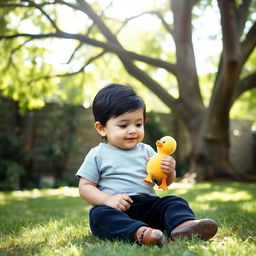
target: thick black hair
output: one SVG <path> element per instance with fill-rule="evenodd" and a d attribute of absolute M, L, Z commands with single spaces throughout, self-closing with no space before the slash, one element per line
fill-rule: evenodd
<path fill-rule="evenodd" d="M 92 107 L 95 120 L 95 122 L 98 121 L 105 126 L 108 120 L 112 117 L 116 117 L 130 111 L 136 110 L 140 108 L 144 109 L 144 120 L 145 122 L 146 110 L 145 103 L 141 97 L 133 90 L 131 86 L 127 85 L 119 84 L 110 84 L 99 91 L 96 95 L 93 101 Z"/>

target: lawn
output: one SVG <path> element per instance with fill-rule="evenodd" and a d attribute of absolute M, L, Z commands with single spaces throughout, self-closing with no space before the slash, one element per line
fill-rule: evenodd
<path fill-rule="evenodd" d="M 233 182 L 225 183 L 216 182 L 212 183 L 182 184 L 177 183 L 173 184 L 168 192 L 158 191 L 160 196 L 171 194 L 179 195 L 187 199 L 199 218 L 212 217 L 219 225 L 219 230 L 216 236 L 207 242 L 196 239 L 189 241 L 182 240 L 170 242 L 168 246 L 161 248 L 154 246 L 145 247 L 118 242 L 101 241 L 92 236 L 89 229 L 87 215 L 89 207 L 79 198 L 77 188 L 44 189 L 46 190 L 17 191 L 8 193 L 0 192 L 0 255 L 56 255 L 69 256 L 73 255 L 122 256 L 135 255 L 144 256 L 155 255 L 159 256 L 170 255 L 181 256 L 204 255 L 221 255 L 226 256 L 241 255 L 256 255 L 256 185 L 252 183 L 237 183 Z"/>

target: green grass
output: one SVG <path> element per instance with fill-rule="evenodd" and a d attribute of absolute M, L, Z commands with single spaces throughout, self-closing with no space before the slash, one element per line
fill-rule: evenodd
<path fill-rule="evenodd" d="M 155 255 L 159 256 L 170 255 L 181 256 L 204 255 L 218 255 L 229 256 L 256 255 L 256 184 L 250 183 L 221 183 L 214 183 L 180 184 L 176 183 L 172 185 L 170 190 L 165 192 L 159 191 L 159 195 L 175 194 L 187 199 L 198 218 L 213 218 L 219 225 L 219 230 L 216 236 L 207 242 L 196 239 L 189 241 L 182 240 L 170 242 L 168 246 L 161 248 L 154 246 L 145 247 L 118 242 L 102 241 L 95 238 L 91 235 L 88 224 L 88 206 L 79 198 L 77 188 L 70 188 L 23 191 L 17 191 L 9 193 L 0 192 L 0 255 L 56 255 L 69 256 L 73 255 L 122 256 L 137 255 L 144 256 Z"/>

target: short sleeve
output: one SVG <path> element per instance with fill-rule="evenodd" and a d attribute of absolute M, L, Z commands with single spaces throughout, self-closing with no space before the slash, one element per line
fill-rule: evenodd
<path fill-rule="evenodd" d="M 99 173 L 98 163 L 99 161 L 98 159 L 97 148 L 92 148 L 86 156 L 82 164 L 75 175 L 79 178 L 81 177 L 89 180 L 90 181 L 95 183 L 98 184 L 100 178 Z"/>
<path fill-rule="evenodd" d="M 150 158 L 156 154 L 155 150 L 149 145 L 146 145 L 147 158 L 148 157 Z"/>

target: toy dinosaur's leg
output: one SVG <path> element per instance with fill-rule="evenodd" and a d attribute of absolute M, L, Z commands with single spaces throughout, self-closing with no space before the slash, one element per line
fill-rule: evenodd
<path fill-rule="evenodd" d="M 143 181 L 147 183 L 148 183 L 152 184 L 153 182 L 152 178 L 149 174 Z"/>
<path fill-rule="evenodd" d="M 162 179 L 161 181 L 161 185 L 158 187 L 164 190 L 168 190 L 167 184 L 166 183 L 166 179 Z"/>

